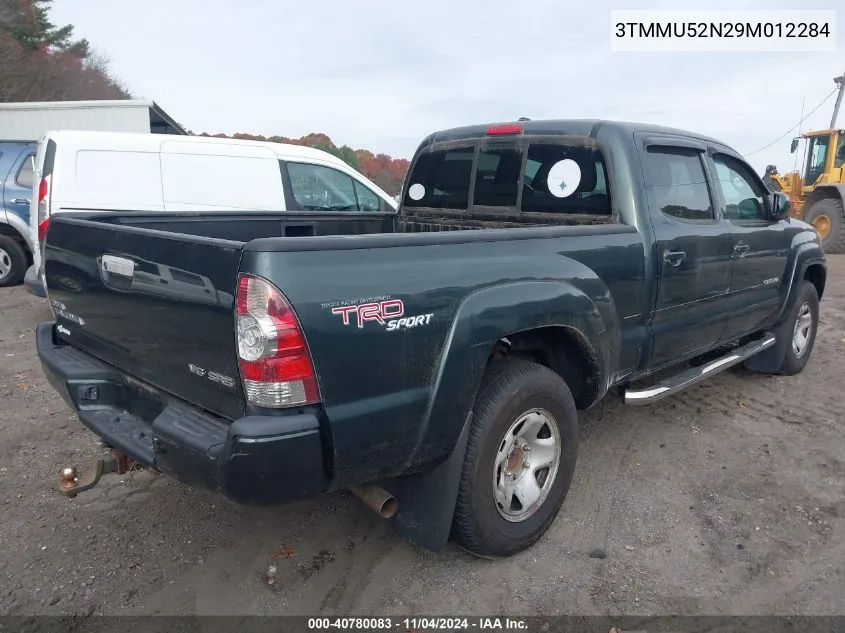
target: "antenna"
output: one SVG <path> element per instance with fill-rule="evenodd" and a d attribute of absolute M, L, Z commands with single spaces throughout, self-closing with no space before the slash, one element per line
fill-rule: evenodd
<path fill-rule="evenodd" d="M 798 139 L 800 139 L 801 131 L 801 122 L 803 121 L 804 115 L 805 97 L 802 97 L 802 101 L 801 114 L 799 121 L 798 135 Z M 793 171 L 797 171 L 797 160 L 798 156 L 797 152 L 795 152 Z"/>

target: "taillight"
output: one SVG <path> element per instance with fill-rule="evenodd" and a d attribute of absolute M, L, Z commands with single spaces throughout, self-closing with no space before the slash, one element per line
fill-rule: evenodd
<path fill-rule="evenodd" d="M 49 207 L 50 189 L 50 176 L 43 176 L 39 184 L 38 191 L 38 237 L 39 241 L 43 241 L 46 235 L 50 222 L 50 211 Z"/>
<path fill-rule="evenodd" d="M 49 191 L 49 182 L 47 177 L 43 177 L 39 184 L 39 188 L 38 199 L 39 205 L 46 200 L 47 195 Z"/>
<path fill-rule="evenodd" d="M 261 407 L 276 408 L 309 404 L 319 402 L 319 393 L 315 373 L 306 341 L 293 310 L 280 291 L 264 279 L 250 275 L 239 275 L 236 303 L 237 340 L 240 371 L 247 399 L 250 404 Z"/>
<path fill-rule="evenodd" d="M 48 218 L 38 223 L 38 237 L 39 241 L 44 241 L 50 223 L 50 219 Z"/>

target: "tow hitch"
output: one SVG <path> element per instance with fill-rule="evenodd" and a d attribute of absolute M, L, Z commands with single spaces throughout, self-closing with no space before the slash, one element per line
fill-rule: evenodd
<path fill-rule="evenodd" d="M 59 491 L 72 498 L 81 492 L 89 490 L 98 484 L 103 475 L 110 473 L 115 473 L 121 475 L 127 473 L 139 464 L 122 452 L 114 450 L 110 456 L 94 460 L 80 472 L 75 466 L 61 469 L 59 477 Z"/>

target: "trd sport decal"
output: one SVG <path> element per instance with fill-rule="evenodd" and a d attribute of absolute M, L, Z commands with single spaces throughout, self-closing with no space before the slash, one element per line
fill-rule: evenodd
<path fill-rule="evenodd" d="M 331 308 L 332 314 L 341 317 L 344 326 L 355 325 L 359 328 L 364 328 L 367 322 L 374 322 L 384 327 L 389 332 L 405 330 L 429 324 L 434 314 L 432 313 L 410 316 L 405 316 L 405 307 L 402 300 L 385 297 L 378 301 L 369 300 L 361 303 L 352 303 L 344 305 L 336 305 Z"/>

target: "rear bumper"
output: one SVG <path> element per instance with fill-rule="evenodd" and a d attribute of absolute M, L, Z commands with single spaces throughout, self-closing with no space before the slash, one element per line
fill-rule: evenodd
<path fill-rule="evenodd" d="M 39 297 L 46 298 L 46 291 L 41 277 L 38 272 L 37 268 L 34 264 L 28 268 L 25 274 L 24 280 L 24 284 L 28 291 L 32 294 Z"/>
<path fill-rule="evenodd" d="M 136 380 L 88 354 L 55 339 L 53 321 L 36 327 L 36 347 L 45 375 L 52 386 L 77 413 L 82 423 L 107 443 L 145 466 L 170 475 L 187 484 L 215 491 L 236 502 L 246 504 L 280 504 L 315 495 L 327 490 L 329 482 L 317 416 L 311 413 L 276 416 L 249 416 L 229 422 Z"/>

